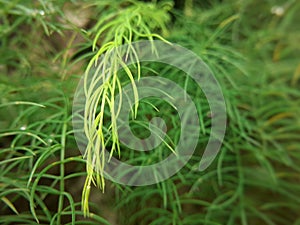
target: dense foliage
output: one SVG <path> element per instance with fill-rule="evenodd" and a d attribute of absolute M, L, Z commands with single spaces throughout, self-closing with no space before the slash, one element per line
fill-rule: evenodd
<path fill-rule="evenodd" d="M 187 225 L 262 224 L 275 225 L 300 224 L 300 138 L 300 60 L 300 37 L 299 20 L 300 2 L 295 0 L 281 1 L 277 0 L 263 1 L 255 0 L 235 1 L 231 0 L 217 1 L 186 0 L 182 1 L 108 1 L 54 1 L 40 0 L 34 1 L 0 0 L 0 204 L 0 224 L 111 224 L 138 225 L 173 224 Z M 185 79 L 178 70 L 162 70 L 162 65 L 154 63 L 150 71 L 148 65 L 141 65 L 140 77 L 160 70 L 160 76 L 167 77 L 186 89 L 198 105 L 202 135 L 195 153 L 187 165 L 175 175 L 166 181 L 146 187 L 129 187 L 106 181 L 105 188 L 103 177 L 86 168 L 86 164 L 75 142 L 72 126 L 72 102 L 77 82 L 101 54 L 116 46 L 133 41 L 158 39 L 177 43 L 193 51 L 206 62 L 214 73 L 222 88 L 227 107 L 228 125 L 225 139 L 218 157 L 207 170 L 200 172 L 196 169 L 205 144 L 209 137 L 209 108 L 201 90 L 195 92 L 194 83 Z M 170 125 L 167 144 L 173 146 L 181 132 L 177 125 L 178 115 L 161 100 L 151 99 L 140 103 L 132 128 L 137 136 L 144 137 L 148 135 L 146 127 L 148 118 L 159 116 L 164 118 Z M 131 160 L 138 164 L 152 163 L 171 151 L 162 146 L 152 153 L 134 153 L 117 142 L 113 135 L 113 121 L 108 104 L 103 112 L 103 117 L 108 118 L 102 129 L 107 148 L 120 149 L 114 153 L 125 160 Z M 121 84 L 129 83 L 131 78 L 126 70 L 115 76 Z M 104 102 L 112 96 L 111 91 L 102 95 Z M 92 179 L 98 180 L 100 188 L 94 187 Z M 153 105 L 160 109 L 161 113 L 154 109 Z"/>

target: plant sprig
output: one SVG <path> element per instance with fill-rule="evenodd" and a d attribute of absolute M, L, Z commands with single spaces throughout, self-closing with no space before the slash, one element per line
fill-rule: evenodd
<path fill-rule="evenodd" d="M 119 10 L 102 16 L 96 25 L 91 29 L 90 34 L 94 36 L 93 41 L 93 49 L 96 53 L 89 63 L 85 73 L 84 90 L 86 100 L 84 120 L 84 131 L 88 141 L 84 157 L 87 159 L 87 176 L 82 195 L 82 207 L 86 216 L 89 212 L 88 201 L 92 182 L 104 191 L 105 185 L 104 175 L 105 157 L 105 152 L 108 142 L 105 134 L 109 134 L 111 141 L 110 158 L 115 151 L 120 156 L 121 152 L 120 148 L 116 123 L 122 100 L 122 86 L 119 75 L 119 69 L 123 69 L 133 88 L 135 103 L 138 102 L 138 90 L 135 84 L 135 79 L 140 79 L 141 75 L 141 70 L 139 60 L 137 54 L 132 46 L 132 42 L 144 39 L 152 41 L 157 38 L 167 42 L 163 37 L 153 32 L 160 30 L 166 34 L 166 24 L 169 20 L 168 10 L 171 8 L 172 4 L 168 3 L 160 4 L 136 2 L 137 1 L 126 1 L 118 3 Z M 132 57 L 136 63 L 135 66 L 135 72 L 124 63 L 128 57 Z M 110 124 L 108 128 L 104 126 L 105 117 L 104 112 L 107 106 L 110 113 Z M 119 92 L 121 101 L 115 109 L 115 95 Z M 126 52 L 120 52 L 117 48 L 124 44 L 128 45 Z M 132 108 L 134 117 L 136 117 L 138 108 L 138 103 Z M 124 2 L 130 5 L 123 8 Z M 102 3 L 102 6 L 109 6 Z M 100 49 L 97 45 L 101 45 Z"/>

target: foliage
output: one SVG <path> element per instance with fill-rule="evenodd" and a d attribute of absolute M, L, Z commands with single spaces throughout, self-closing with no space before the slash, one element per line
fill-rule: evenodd
<path fill-rule="evenodd" d="M 300 198 L 299 177 L 300 150 L 299 139 L 300 128 L 299 87 L 300 68 L 299 59 L 299 18 L 296 13 L 300 10 L 299 1 L 259 1 L 255 0 L 237 1 L 180 1 L 133 1 L 50 1 L 40 0 L 36 1 L 0 0 L 0 127 L 0 224 L 7 224 L 198 224 L 277 224 L 300 224 L 299 209 Z M 83 74 L 90 74 L 102 55 L 117 46 L 143 39 L 151 40 L 158 39 L 177 43 L 195 52 L 210 66 L 222 87 L 229 117 L 227 131 L 221 151 L 213 165 L 203 172 L 198 171 L 198 164 L 209 136 L 210 116 L 207 101 L 200 90 L 195 91 L 195 82 L 186 79 L 180 71 L 166 68 L 160 64 L 140 64 L 135 67 L 125 67 L 117 73 L 114 67 L 105 68 L 113 75 L 96 91 L 104 106 L 102 111 L 91 101 L 89 107 L 99 112 L 99 121 L 103 122 L 97 132 L 102 132 L 99 141 L 111 150 L 112 155 L 143 165 L 150 164 L 170 153 L 163 144 L 151 153 L 134 153 L 119 143 L 114 123 L 117 114 L 112 113 L 110 106 L 122 86 L 144 76 L 156 74 L 174 81 L 191 95 L 198 108 L 201 127 L 201 136 L 195 154 L 186 166 L 170 179 L 157 184 L 144 187 L 130 187 L 108 182 L 104 188 L 103 165 L 99 159 L 96 171 L 88 156 L 84 157 L 79 152 L 74 138 L 71 119 L 73 97 L 77 83 Z M 148 136 L 148 118 L 161 117 L 169 124 L 166 143 L 171 146 L 176 145 L 180 132 L 175 111 L 162 100 L 149 98 L 135 106 L 131 120 L 132 130 L 139 137 Z M 97 184 L 105 193 L 93 187 L 93 183 Z M 95 122 L 88 121 L 88 126 L 93 127 Z M 91 100 L 97 96 L 89 95 Z"/>

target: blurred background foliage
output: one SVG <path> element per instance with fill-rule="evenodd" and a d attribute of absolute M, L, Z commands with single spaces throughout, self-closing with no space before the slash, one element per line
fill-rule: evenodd
<path fill-rule="evenodd" d="M 55 1 L 38 0 L 34 1 L 0 0 L 0 224 L 101 224 L 124 225 L 163 224 L 212 225 L 237 224 L 300 225 L 300 138 L 300 58 L 300 16 L 300 2 L 295 0 L 282 1 L 276 0 L 261 1 L 257 0 L 222 0 L 124 1 L 95 1 L 91 0 Z M 135 9 L 141 12 L 143 22 L 150 32 L 160 35 L 167 40 L 181 45 L 195 52 L 210 66 L 222 87 L 227 106 L 228 128 L 221 151 L 214 163 L 206 171 L 198 172 L 197 167 L 208 133 L 204 133 L 195 154 L 190 161 L 180 172 L 164 182 L 145 187 L 130 187 L 108 182 L 104 193 L 93 187 L 89 197 L 90 211 L 88 217 L 84 217 L 81 205 L 81 193 L 86 175 L 85 164 L 74 140 L 71 121 L 72 101 L 76 86 L 91 59 L 102 46 L 113 39 L 117 26 L 122 25 L 122 11 Z M 209 128 L 209 107 L 201 107 L 200 118 L 203 122 L 203 132 Z M 146 107 L 138 113 L 140 119 L 158 115 Z M 184 86 L 185 81 L 175 73 L 168 73 L 169 78 Z M 110 28 L 95 40 L 97 33 L 107 23 L 111 23 Z M 206 105 L 201 93 L 191 93 L 201 104 Z M 178 127 L 170 131 L 170 138 L 178 136 Z M 130 151 L 123 149 L 123 158 L 131 158 Z M 141 155 L 141 159 L 147 159 L 148 155 Z"/>

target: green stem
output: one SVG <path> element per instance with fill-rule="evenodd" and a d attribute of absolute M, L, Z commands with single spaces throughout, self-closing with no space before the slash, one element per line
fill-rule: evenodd
<path fill-rule="evenodd" d="M 193 14 L 193 6 L 194 8 L 193 4 L 193 0 L 185 0 L 184 8 L 184 12 L 185 16 L 191 17 Z"/>
<path fill-rule="evenodd" d="M 57 224 L 60 225 L 61 223 L 61 213 L 63 209 L 64 200 L 64 196 L 63 193 L 65 189 L 64 179 L 65 175 L 65 172 L 64 163 L 60 163 L 60 192 L 58 204 L 58 211 Z M 64 161 L 65 157 L 65 145 L 66 141 L 67 125 L 67 118 L 66 120 L 67 115 L 65 114 L 64 122 L 62 130 L 61 143 L 60 162 Z"/>

